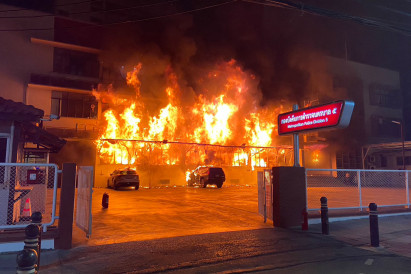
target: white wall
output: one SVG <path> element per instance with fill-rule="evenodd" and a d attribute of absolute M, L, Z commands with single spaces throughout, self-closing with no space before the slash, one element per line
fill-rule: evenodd
<path fill-rule="evenodd" d="M 19 102 L 25 102 L 25 90 L 30 78 L 30 73 L 48 73 L 52 71 L 53 61 L 53 48 L 37 45 L 30 42 L 31 37 L 53 40 L 53 17 L 44 17 L 23 19 L 19 18 L 13 19 L 2 19 L 0 28 L 9 30 L 34 29 L 48 29 L 46 30 L 16 31 L 0 32 L 0 39 L 0 96 L 4 98 Z M 44 13 L 32 11 L 21 11 L 17 12 L 10 12 L 10 16 L 42 15 Z M 4 5 L 0 5 L 0 10 L 15 9 L 15 7 Z"/>

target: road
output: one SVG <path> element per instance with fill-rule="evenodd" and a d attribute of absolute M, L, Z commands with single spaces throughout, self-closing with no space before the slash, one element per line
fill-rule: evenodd
<path fill-rule="evenodd" d="M 397 256 L 383 250 L 353 247 L 329 236 L 324 236 L 320 234 L 275 228 L 218 233 L 212 233 L 179 237 L 87 247 L 79 247 L 69 251 L 61 251 L 55 255 L 54 263 L 44 265 L 41 269 L 41 273 L 188 273 L 294 273 L 410 273 L 411 265 L 411 258 Z M 47 257 L 46 253 L 42 253 L 42 257 Z"/>
<path fill-rule="evenodd" d="M 90 239 L 85 239 L 85 233 L 76 228 L 74 232 L 74 246 L 87 245 L 96 245 L 156 239 L 170 237 L 210 233 L 255 229 L 272 227 L 272 223 L 264 223 L 263 218 L 258 215 L 257 187 L 227 187 L 223 186 L 220 190 L 212 187 L 202 188 L 184 187 L 154 188 L 150 189 L 142 188 L 136 191 L 117 191 L 110 189 L 98 188 L 94 189 L 92 212 L 93 216 L 92 235 Z M 102 196 L 105 192 L 109 194 L 109 207 L 104 210 L 101 205 Z"/>
<path fill-rule="evenodd" d="M 90 239 L 86 239 L 85 233 L 75 227 L 74 234 L 74 246 L 89 245 L 97 245 L 156 239 L 162 238 L 220 232 L 237 231 L 272 227 L 272 222 L 264 223 L 263 217 L 258 214 L 258 207 L 257 186 L 224 186 L 220 189 L 209 187 L 205 189 L 201 188 L 186 187 L 178 186 L 179 187 L 141 188 L 136 191 L 116 191 L 111 189 L 99 188 L 94 189 L 92 210 L 93 218 L 92 235 Z M 319 207 L 320 196 L 327 196 L 330 207 L 353 206 L 359 206 L 358 189 L 354 187 L 316 187 L 308 189 L 308 200 L 309 208 Z M 382 200 L 398 204 L 398 197 L 406 197 L 402 189 L 383 189 L 379 188 L 369 189 L 363 188 L 363 205 L 367 205 L 367 202 L 375 202 L 380 205 Z M 103 209 L 101 205 L 102 196 L 105 192 L 109 194 L 109 209 Z"/>

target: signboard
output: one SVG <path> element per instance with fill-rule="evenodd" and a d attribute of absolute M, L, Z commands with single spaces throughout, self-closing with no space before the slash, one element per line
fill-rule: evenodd
<path fill-rule="evenodd" d="M 349 125 L 354 106 L 354 102 L 348 101 L 338 101 L 332 103 L 298 110 L 280 114 L 278 117 L 278 134 L 281 135 L 297 133 L 304 131 L 315 130 L 330 128 L 343 128 Z"/>

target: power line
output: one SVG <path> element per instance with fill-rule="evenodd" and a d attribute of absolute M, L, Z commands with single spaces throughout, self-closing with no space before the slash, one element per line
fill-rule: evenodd
<path fill-rule="evenodd" d="M 140 8 L 149 7 L 164 4 L 168 4 L 173 2 L 177 2 L 180 0 L 172 0 L 168 1 L 165 1 L 152 4 L 140 5 L 128 7 L 112 9 L 103 10 L 89 11 L 85 11 L 69 13 L 68 12 L 68 16 L 73 15 L 89 14 L 98 13 L 112 12 L 121 11 Z M 35 18 L 50 17 L 57 16 L 54 14 L 40 14 L 42 15 L 38 15 L 18 16 L 6 16 L 0 17 L 0 19 L 22 19 Z"/>
<path fill-rule="evenodd" d="M 66 6 L 81 4 L 85 3 L 100 2 L 100 0 L 89 0 L 85 1 L 70 3 L 66 3 L 62 4 L 54 5 L 55 7 Z M 0 10 L 0 14 L 2 12 L 14 12 L 21 11 L 34 10 L 30 8 L 21 8 L 19 9 L 14 9 Z"/>
<path fill-rule="evenodd" d="M 385 23 L 381 21 L 378 21 L 367 18 L 356 16 L 351 15 L 339 12 L 326 9 L 320 8 L 302 3 L 297 3 L 292 1 L 286 0 L 243 0 L 241 1 L 262 5 L 293 9 L 308 13 L 308 14 L 327 17 L 335 19 L 354 21 L 354 22 L 374 27 L 377 27 L 388 30 L 401 33 L 411 37 L 411 28 L 401 27 L 397 25 L 390 23 Z"/>
<path fill-rule="evenodd" d="M 293 148 L 289 145 L 275 146 L 251 146 L 243 144 L 244 145 L 227 145 L 213 144 L 203 143 L 187 142 L 175 141 L 161 140 L 163 141 L 158 140 L 154 140 L 124 139 L 111 139 L 101 138 L 100 141 L 110 142 L 108 143 L 114 144 L 122 142 L 133 142 L 142 143 L 163 144 L 172 144 L 193 145 L 204 146 L 217 147 L 226 148 L 247 149 L 279 149 L 277 148 L 285 149 L 289 149 Z"/>
<path fill-rule="evenodd" d="M 195 12 L 203 10 L 209 9 L 228 4 L 233 3 L 239 1 L 237 0 L 230 0 L 225 2 L 194 9 L 189 10 L 181 12 L 176 12 L 174 13 L 157 16 L 155 16 L 139 19 L 123 21 L 112 23 L 103 24 L 97 25 L 83 26 L 80 28 L 92 27 L 100 27 L 111 26 L 115 25 L 131 23 L 147 21 L 165 18 Z M 33 31 L 41 31 L 54 30 L 54 26 L 50 28 L 33 28 L 11 29 L 0 29 L 0 32 L 10 32 Z M 63 29 L 78 28 L 80 27 L 66 27 Z M 54 15 L 52 16 L 56 16 L 58 15 Z"/>

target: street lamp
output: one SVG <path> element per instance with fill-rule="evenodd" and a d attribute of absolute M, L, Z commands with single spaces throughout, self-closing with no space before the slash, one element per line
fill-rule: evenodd
<path fill-rule="evenodd" d="M 404 152 L 405 150 L 404 145 L 404 141 L 403 126 L 402 122 L 393 120 L 390 122 L 397 124 L 401 125 L 400 126 L 401 131 L 402 147 L 402 156 L 403 166 L 403 170 L 407 169 L 405 167 L 405 159 Z"/>

